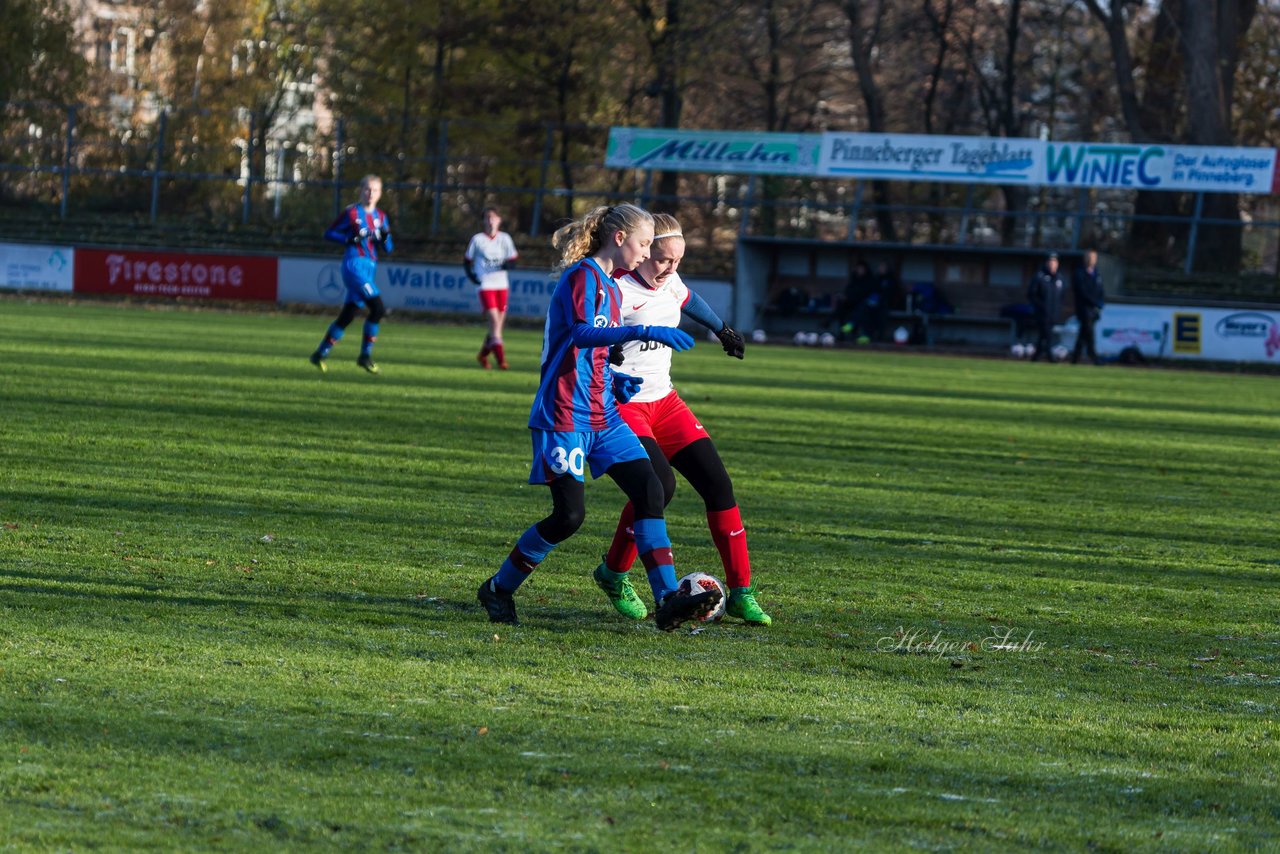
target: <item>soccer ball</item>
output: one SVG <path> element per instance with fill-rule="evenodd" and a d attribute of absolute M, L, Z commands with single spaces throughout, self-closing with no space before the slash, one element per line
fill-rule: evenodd
<path fill-rule="evenodd" d="M 822 347 L 832 347 L 836 344 L 835 336 L 829 332 L 824 332 L 819 337 L 819 342 Z"/>
<path fill-rule="evenodd" d="M 1053 346 L 1051 353 L 1054 361 L 1059 362 L 1064 361 L 1068 358 L 1070 353 L 1066 346 L 1058 344 Z"/>
<path fill-rule="evenodd" d="M 908 343 L 910 336 L 909 330 L 905 326 L 900 326 L 894 330 L 893 337 L 895 344 L 904 345 Z"/>
<path fill-rule="evenodd" d="M 754 343 L 761 344 L 765 343 L 767 340 L 767 335 L 763 329 L 755 329 L 751 334 L 751 339 Z"/>
<path fill-rule="evenodd" d="M 723 584 L 716 578 L 706 573 L 695 571 L 681 578 L 678 583 L 678 591 L 685 594 L 691 594 L 699 592 L 698 588 L 705 590 L 719 589 L 721 593 L 721 600 L 714 609 L 705 616 L 701 618 L 701 622 L 717 622 L 723 617 L 726 608 L 728 595 Z"/>
<path fill-rule="evenodd" d="M 1010 349 L 1010 355 L 1014 358 L 1020 359 L 1025 358 L 1027 354 L 1025 346 L 1021 343 L 1014 343 Z"/>
<path fill-rule="evenodd" d="M 809 346 L 816 346 L 818 343 L 819 337 L 817 332 L 809 332 L 805 334 L 805 339 L 804 343 Z"/>
<path fill-rule="evenodd" d="M 798 331 L 794 334 L 793 341 L 794 346 L 802 346 L 805 344 L 806 336 L 805 332 L 801 331 Z"/>

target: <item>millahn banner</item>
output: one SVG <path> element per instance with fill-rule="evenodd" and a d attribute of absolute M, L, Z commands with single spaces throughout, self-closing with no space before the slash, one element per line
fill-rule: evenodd
<path fill-rule="evenodd" d="M 852 133 L 784 134 L 658 129 L 612 128 L 605 162 L 609 167 L 723 173 L 797 175 L 815 177 L 872 179 L 1195 192 L 1274 193 L 1280 180 L 1275 148 L 1230 148 L 1150 144 L 1058 142 L 1035 139 Z"/>

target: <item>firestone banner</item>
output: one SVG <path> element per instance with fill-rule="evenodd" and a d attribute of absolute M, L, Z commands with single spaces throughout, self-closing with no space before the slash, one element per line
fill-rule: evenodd
<path fill-rule="evenodd" d="M 180 297 L 202 299 L 276 301 L 276 257 L 248 256 L 124 249 L 80 249 L 75 251 L 74 286 L 76 292 L 107 293 L 134 296 Z"/>
<path fill-rule="evenodd" d="M 821 134 L 783 134 L 661 129 L 612 128 L 606 162 L 607 167 L 737 174 L 768 174 L 818 177 L 946 182 L 950 183 L 1105 188 L 1133 190 L 1267 194 L 1279 191 L 1275 148 L 1230 148 L 1152 144 L 1056 142 L 1035 139 L 828 132 Z"/>

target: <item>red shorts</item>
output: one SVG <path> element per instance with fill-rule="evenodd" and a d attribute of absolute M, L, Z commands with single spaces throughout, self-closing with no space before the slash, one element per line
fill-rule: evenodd
<path fill-rule="evenodd" d="M 501 312 L 507 312 L 509 289 L 502 289 L 500 290 L 479 290 L 479 295 L 482 311 L 486 311 L 492 309 L 496 309 Z"/>
<path fill-rule="evenodd" d="M 644 403 L 632 402 L 618 406 L 619 414 L 638 437 L 648 437 L 654 439 L 668 459 L 695 441 L 709 437 L 707 432 L 675 390 L 658 401 Z"/>

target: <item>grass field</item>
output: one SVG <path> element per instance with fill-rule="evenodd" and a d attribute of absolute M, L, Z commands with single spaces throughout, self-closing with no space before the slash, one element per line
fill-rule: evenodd
<path fill-rule="evenodd" d="M 549 505 L 545 490 L 524 485 L 539 335 L 510 334 L 511 372 L 481 372 L 471 359 L 481 328 L 384 322 L 377 378 L 356 369 L 352 336 L 322 376 L 305 362 L 328 317 L 3 299 L 0 311 L 0 849 L 718 850 L 1275 850 L 1280 844 L 1280 531 L 1280 377 L 753 346 L 740 364 L 707 343 L 677 358 L 677 380 L 734 474 L 770 629 L 733 622 L 669 634 L 616 617 L 588 578 L 612 530 L 621 495 L 608 479 L 588 486 L 588 522 L 520 591 L 521 627 L 494 630 L 474 601 L 474 589 Z M 696 497 L 685 485 L 668 513 L 679 568 L 721 572 Z"/>

